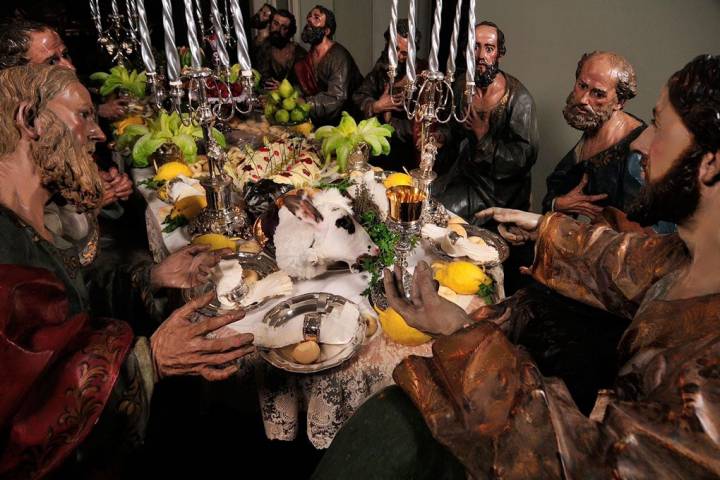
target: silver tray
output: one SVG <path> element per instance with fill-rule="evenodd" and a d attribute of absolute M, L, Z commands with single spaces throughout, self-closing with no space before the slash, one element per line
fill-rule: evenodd
<path fill-rule="evenodd" d="M 273 259 L 265 253 L 251 253 L 237 252 L 223 257 L 223 259 L 231 259 L 236 258 L 244 270 L 245 269 L 257 271 L 259 279 L 264 278 L 272 273 L 279 271 L 277 265 Z M 184 289 L 182 293 L 183 299 L 187 302 L 204 294 L 215 289 L 215 285 L 211 280 L 205 284 L 194 288 Z M 205 316 L 215 316 L 221 314 L 224 310 L 216 296 L 208 305 L 198 311 Z M 256 309 L 272 298 L 268 297 L 261 302 L 254 303 L 244 308 L 245 312 L 249 312 Z"/>
<path fill-rule="evenodd" d="M 505 240 L 500 235 L 483 228 L 468 224 L 460 225 L 465 229 L 469 237 L 473 236 L 482 238 L 488 246 L 495 248 L 498 252 L 499 260 L 496 262 L 480 262 L 473 260 L 468 257 L 453 257 L 444 252 L 441 247 L 440 243 L 427 238 L 424 238 L 428 243 L 433 254 L 446 261 L 462 260 L 489 268 L 497 266 L 504 262 L 509 256 L 509 247 Z"/>
<path fill-rule="evenodd" d="M 346 346 L 334 346 L 340 349 L 325 360 L 306 365 L 295 362 L 281 355 L 277 349 L 259 349 L 260 356 L 266 361 L 277 368 L 296 373 L 313 373 L 323 371 L 338 366 L 353 356 L 364 342 L 367 325 L 360 314 L 357 329 L 353 338 Z M 348 300 L 343 297 L 328 293 L 308 293 L 291 298 L 280 303 L 264 315 L 263 322 L 270 325 L 281 325 L 294 317 L 308 313 L 314 313 L 329 314 L 335 308 L 341 308 Z"/>

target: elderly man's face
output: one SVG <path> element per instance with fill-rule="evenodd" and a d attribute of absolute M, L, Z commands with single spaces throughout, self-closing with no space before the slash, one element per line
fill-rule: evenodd
<path fill-rule="evenodd" d="M 322 42 L 326 36 L 328 30 L 326 27 L 327 16 L 318 9 L 312 9 L 308 14 L 306 18 L 306 25 L 303 30 L 301 37 L 304 42 L 312 45 L 316 45 Z"/>
<path fill-rule="evenodd" d="M 96 142 L 103 142 L 107 139 L 96 121 L 96 115 L 92 100 L 86 88 L 79 83 L 73 83 L 66 89 L 48 102 L 48 109 L 64 122 L 72 135 L 76 148 L 88 153 L 93 154 Z"/>
<path fill-rule="evenodd" d="M 574 128 L 584 131 L 592 131 L 596 130 L 609 119 L 613 112 L 622 108 L 616 93 L 618 74 L 617 70 L 609 56 L 596 55 L 586 60 L 577 78 L 572 91 L 567 99 L 564 115 L 568 124 Z"/>
<path fill-rule="evenodd" d="M 70 58 L 67 48 L 57 32 L 50 29 L 40 30 L 42 31 L 29 32 L 29 47 L 26 55 L 30 63 L 37 64 L 59 65 L 70 69 L 74 71 L 75 67 Z"/>
<path fill-rule="evenodd" d="M 318 9 L 312 9 L 308 14 L 306 18 L 307 25 L 313 27 L 325 27 L 326 21 L 326 15 Z"/>
<path fill-rule="evenodd" d="M 97 141 L 104 141 L 105 137 L 95 121 L 95 115 L 89 93 L 79 82 L 74 82 L 48 102 L 46 108 L 39 113 L 35 122 L 39 135 L 30 142 L 30 153 L 35 163 L 40 168 L 43 185 L 53 194 L 58 194 L 81 212 L 95 209 L 100 206 L 103 195 L 103 184 L 92 155 Z"/>

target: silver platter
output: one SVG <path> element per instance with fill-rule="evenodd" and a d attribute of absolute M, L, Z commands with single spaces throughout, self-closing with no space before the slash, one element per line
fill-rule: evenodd
<path fill-rule="evenodd" d="M 256 254 L 252 253 L 237 252 L 222 258 L 224 259 L 237 259 L 244 270 L 253 270 L 257 272 L 259 279 L 264 278 L 272 273 L 279 271 L 277 265 L 271 257 L 263 253 Z M 183 297 L 186 302 L 198 297 L 206 293 L 215 289 L 215 284 L 211 281 L 201 286 L 183 290 Z M 216 296 L 207 306 L 198 311 L 205 316 L 215 316 L 224 312 Z M 271 298 L 269 297 L 260 302 L 255 303 L 243 308 L 247 313 L 259 307 L 267 302 Z"/>
<path fill-rule="evenodd" d="M 462 260 L 489 268 L 497 266 L 507 260 L 509 253 L 509 246 L 502 237 L 495 233 L 483 228 L 468 224 L 460 225 L 465 229 L 469 237 L 479 237 L 489 246 L 498 250 L 499 261 L 495 262 L 479 262 L 466 257 L 453 257 L 444 252 L 438 242 L 425 238 L 428 243 L 433 254 L 446 261 Z"/>
<path fill-rule="evenodd" d="M 337 366 L 354 356 L 365 340 L 366 324 L 361 315 L 359 315 L 357 329 L 353 338 L 348 344 L 340 346 L 330 345 L 321 345 L 321 354 L 320 361 L 306 365 L 295 362 L 285 356 L 277 349 L 259 349 L 260 356 L 273 366 L 294 373 L 313 373 L 323 371 Z M 309 313 L 319 313 L 326 316 L 336 308 L 341 308 L 348 300 L 343 297 L 328 293 L 310 293 L 291 298 L 280 303 L 264 315 L 263 322 L 272 326 L 278 326 L 297 316 Z M 335 350 L 332 354 L 323 359 L 323 355 L 330 349 Z"/>

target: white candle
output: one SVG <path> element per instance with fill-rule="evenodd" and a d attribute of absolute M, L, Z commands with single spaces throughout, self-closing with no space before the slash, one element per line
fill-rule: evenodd
<path fill-rule="evenodd" d="M 430 71 L 435 72 L 439 71 L 438 58 L 438 54 L 440 39 L 440 32 L 442 20 L 442 0 L 436 0 L 435 4 L 435 8 L 431 38 L 431 48 L 429 58 L 429 67 Z"/>
<path fill-rule="evenodd" d="M 394 69 L 396 68 L 398 63 L 397 40 L 397 0 L 392 0 L 391 7 L 391 16 L 389 28 L 389 37 L 388 54 L 389 66 Z"/>
<path fill-rule="evenodd" d="M 148 25 L 147 24 L 146 12 L 144 4 L 144 0 L 137 0 L 136 7 L 138 15 L 138 24 L 140 32 L 140 40 L 141 54 L 147 73 L 154 73 L 156 70 L 156 66 L 151 47 L 151 42 Z"/>
<path fill-rule="evenodd" d="M 111 6 L 112 14 L 115 16 L 119 16 L 119 10 L 117 2 L 117 0 L 111 0 Z"/>
<path fill-rule="evenodd" d="M 164 38 L 168 75 L 168 80 L 174 82 L 179 79 L 180 65 L 179 56 L 175 42 L 175 33 L 172 12 L 172 5 L 171 0 L 162 0 L 163 13 Z"/>
<path fill-rule="evenodd" d="M 98 0 L 90 0 L 90 6 L 91 16 L 93 20 L 98 34 L 102 34 L 102 28 L 100 12 Z"/>
<path fill-rule="evenodd" d="M 206 35 L 205 26 L 201 7 L 200 0 L 195 0 L 195 5 L 198 25 L 200 29 L 200 40 L 201 44 L 203 43 Z"/>
<path fill-rule="evenodd" d="M 184 0 L 188 39 L 188 43 L 191 55 L 192 68 L 198 68 L 202 67 L 200 48 L 197 35 L 195 20 L 193 14 L 193 0 Z"/>
<path fill-rule="evenodd" d="M 231 11 L 237 43 L 238 62 L 242 71 L 247 72 L 251 71 L 251 65 L 246 35 L 244 30 L 242 13 L 239 5 L 238 0 L 230 0 Z"/>
<path fill-rule="evenodd" d="M 475 21 L 475 0 L 469 0 L 468 23 L 468 40 L 466 52 L 466 84 L 474 84 L 475 68 Z"/>
<path fill-rule="evenodd" d="M 415 16 L 416 12 L 415 7 L 415 0 L 409 0 L 408 29 L 408 47 L 407 70 L 407 75 L 408 81 L 412 84 L 414 83 L 416 78 L 415 65 L 416 50 L 415 27 Z"/>
<path fill-rule="evenodd" d="M 218 4 L 218 0 L 211 0 L 211 19 L 212 25 L 217 41 L 217 50 L 218 56 L 221 66 L 225 67 L 229 67 L 229 58 L 225 43 L 225 41 Z"/>
<path fill-rule="evenodd" d="M 463 0 L 456 0 L 456 8 L 450 45 L 449 55 L 447 60 L 446 75 L 451 78 L 454 75 L 456 64 L 457 47 L 460 27 L 460 22 Z"/>

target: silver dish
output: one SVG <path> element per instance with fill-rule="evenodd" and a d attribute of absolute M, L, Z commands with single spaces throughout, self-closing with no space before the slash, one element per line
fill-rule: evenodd
<path fill-rule="evenodd" d="M 292 318 L 309 313 L 318 313 L 325 316 L 330 313 L 336 308 L 341 308 L 348 300 L 343 297 L 328 293 L 310 293 L 291 298 L 280 303 L 264 315 L 263 322 L 274 327 L 280 326 Z M 260 356 L 267 362 L 276 367 L 294 373 L 313 373 L 323 371 L 337 366 L 354 356 L 363 343 L 367 326 L 361 315 L 359 315 L 357 329 L 353 338 L 347 345 L 341 346 L 339 351 L 322 361 L 306 365 L 295 362 L 282 355 L 277 349 L 259 349 Z"/>
<path fill-rule="evenodd" d="M 469 237 L 478 237 L 484 240 L 487 245 L 494 248 L 498 251 L 499 261 L 495 262 L 480 262 L 473 260 L 468 257 L 453 257 L 444 252 L 438 242 L 425 238 L 429 245 L 433 254 L 446 261 L 462 260 L 466 261 L 489 268 L 497 266 L 507 260 L 509 253 L 509 246 L 502 237 L 495 233 L 483 228 L 468 224 L 461 224 L 466 231 Z"/>
<path fill-rule="evenodd" d="M 265 278 L 272 273 L 279 271 L 277 265 L 271 257 L 263 253 L 251 253 L 237 252 L 223 257 L 223 259 L 236 259 L 244 269 L 257 271 L 259 279 Z M 211 280 L 205 284 L 200 286 L 183 290 L 183 299 L 187 302 L 204 294 L 215 289 L 215 285 Z M 206 316 L 216 316 L 223 313 L 224 310 L 216 296 L 209 304 L 198 311 L 200 313 Z M 271 297 L 267 297 L 261 303 L 260 301 L 243 308 L 247 313 L 259 307 L 267 302 Z"/>

